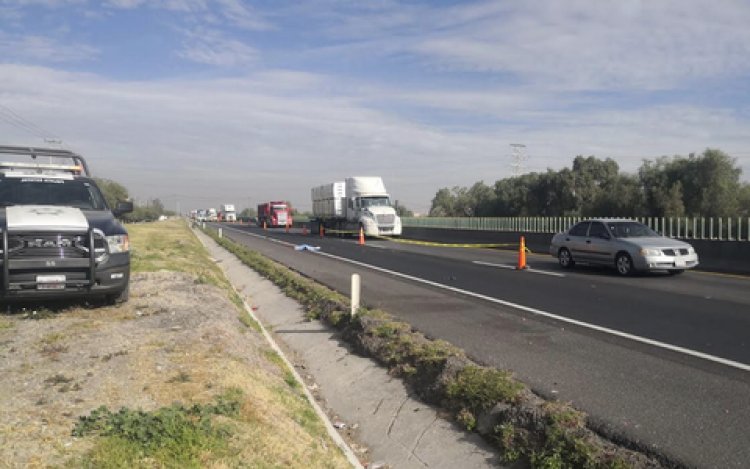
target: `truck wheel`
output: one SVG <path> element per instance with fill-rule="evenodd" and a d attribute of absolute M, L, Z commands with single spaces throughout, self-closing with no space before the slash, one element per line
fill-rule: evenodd
<path fill-rule="evenodd" d="M 122 291 L 118 293 L 105 296 L 105 300 L 108 305 L 118 305 L 127 302 L 129 298 L 129 286 Z"/>

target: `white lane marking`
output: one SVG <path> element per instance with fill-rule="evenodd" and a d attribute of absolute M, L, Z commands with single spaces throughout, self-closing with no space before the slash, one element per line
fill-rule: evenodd
<path fill-rule="evenodd" d="M 678 353 L 709 361 L 745 371 L 750 371 L 750 365 L 678 346 L 635 335 L 562 316 L 544 311 L 477 293 L 446 285 L 368 264 L 327 253 L 319 251 L 313 253 L 374 270 L 457 293 L 491 302 L 562 322 L 641 343 Z M 243 233 L 262 238 L 267 238 L 244 231 L 238 230 Z"/>
<path fill-rule="evenodd" d="M 481 261 L 471 261 L 475 264 L 488 266 L 502 268 L 512 270 L 516 270 L 516 266 L 505 264 L 500 264 Z M 524 269 L 530 272 L 546 275 L 558 277 L 566 277 L 566 275 L 560 273 L 541 270 L 530 268 Z"/>

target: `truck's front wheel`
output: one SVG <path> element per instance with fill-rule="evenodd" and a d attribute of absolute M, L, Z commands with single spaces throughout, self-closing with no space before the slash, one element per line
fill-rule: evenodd
<path fill-rule="evenodd" d="M 129 286 L 125 288 L 125 289 L 118 293 L 105 296 L 105 300 L 108 305 L 118 305 L 127 302 L 129 298 Z"/>

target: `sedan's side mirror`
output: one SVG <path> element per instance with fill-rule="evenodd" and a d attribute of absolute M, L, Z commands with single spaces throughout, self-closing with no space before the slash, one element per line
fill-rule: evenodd
<path fill-rule="evenodd" d="M 119 217 L 124 214 L 132 212 L 134 209 L 132 201 L 118 201 L 116 206 L 114 210 L 113 209 L 113 214 L 115 217 Z"/>

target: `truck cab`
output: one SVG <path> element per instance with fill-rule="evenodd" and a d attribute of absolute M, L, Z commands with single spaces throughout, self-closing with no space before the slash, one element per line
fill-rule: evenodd
<path fill-rule="evenodd" d="M 272 201 L 258 205 L 257 212 L 258 226 L 275 227 L 280 227 L 291 226 L 293 223 L 292 212 L 291 205 L 284 201 Z"/>
<path fill-rule="evenodd" d="M 0 146 L 0 160 L 14 160 L 0 162 L 0 228 L 2 232 L 0 300 L 42 300 L 75 297 L 103 297 L 113 303 L 127 301 L 130 269 L 129 234 L 116 217 L 133 210 L 132 202 L 120 202 L 111 210 L 90 174 L 85 160 L 79 155 L 66 150 L 4 146 Z M 36 162 L 41 157 L 50 161 L 64 160 L 66 164 Z"/>
<path fill-rule="evenodd" d="M 237 220 L 236 212 L 235 208 L 233 204 L 225 204 L 221 206 L 220 215 L 222 221 L 229 222 L 236 222 Z"/>
<path fill-rule="evenodd" d="M 362 227 L 365 235 L 370 236 L 400 236 L 402 232 L 401 221 L 392 205 L 381 177 L 352 177 L 346 179 L 347 211 L 347 219 L 358 224 Z"/>

